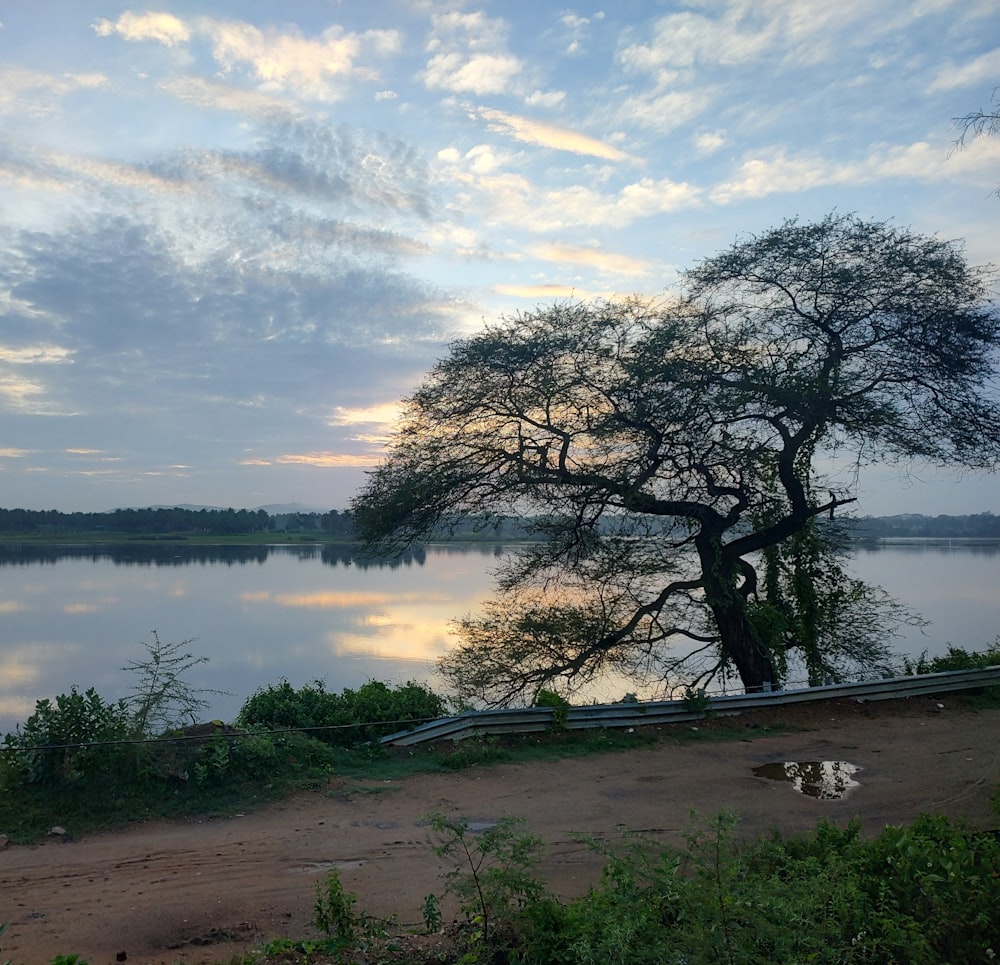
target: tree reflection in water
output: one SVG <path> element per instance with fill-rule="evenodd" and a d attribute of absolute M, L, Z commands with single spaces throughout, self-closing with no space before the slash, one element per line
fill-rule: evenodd
<path fill-rule="evenodd" d="M 845 761 L 804 761 L 800 762 L 773 762 L 752 769 L 755 775 L 769 779 L 783 781 L 791 784 L 796 791 L 821 800 L 836 800 L 844 797 L 860 784 L 852 778 L 861 769 L 857 766 Z"/>

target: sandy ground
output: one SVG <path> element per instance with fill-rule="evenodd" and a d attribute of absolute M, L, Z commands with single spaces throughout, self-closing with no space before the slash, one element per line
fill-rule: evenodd
<path fill-rule="evenodd" d="M 346 889 L 359 895 L 356 909 L 418 925 L 425 894 L 443 891 L 444 863 L 431 851 L 435 838 L 425 819 L 432 810 L 485 823 L 506 815 L 520 816 L 547 844 L 541 871 L 557 894 L 576 894 L 597 878 L 601 863 L 575 836 L 609 836 L 621 825 L 679 843 L 693 810 L 709 817 L 728 807 L 741 815 L 740 833 L 809 831 L 822 816 L 841 824 L 857 816 L 868 834 L 928 811 L 960 816 L 981 827 L 998 825 L 989 803 L 1000 779 L 1000 710 L 976 712 L 961 708 L 956 699 L 913 698 L 864 706 L 844 700 L 727 720 L 745 730 L 746 739 L 720 743 L 677 743 L 666 730 L 655 744 L 620 753 L 543 763 L 501 765 L 385 783 L 334 780 L 329 788 L 251 813 L 202 821 L 146 823 L 113 833 L 0 850 L 0 920 L 9 923 L 0 958 L 21 965 L 41 965 L 57 954 L 78 953 L 94 965 L 126 960 L 131 963 L 216 963 L 275 936 L 309 936 L 316 882 L 336 867 Z M 753 768 L 772 761 L 843 760 L 857 765 L 860 785 L 840 800 L 821 800 L 798 793 L 791 785 L 753 775 Z M 757 726 L 779 721 L 807 726 L 809 730 L 777 736 L 755 736 Z"/>

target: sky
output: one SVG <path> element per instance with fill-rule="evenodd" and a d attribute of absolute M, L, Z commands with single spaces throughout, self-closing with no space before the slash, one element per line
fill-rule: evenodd
<path fill-rule="evenodd" d="M 835 209 L 963 242 L 969 262 L 1000 264 L 1000 138 L 980 138 L 957 151 L 955 118 L 988 106 L 1000 79 L 1000 7 L 995 0 L 643 0 L 583 6 L 549 2 L 433 0 L 165 0 L 146 6 L 103 0 L 0 0 L 0 507 L 79 511 L 176 504 L 245 507 L 295 502 L 317 509 L 344 508 L 381 455 L 398 405 L 454 341 L 496 318 L 566 299 L 660 294 L 700 260 L 789 218 L 818 219 Z M 865 471 L 855 511 L 864 514 L 1000 512 L 1000 477 L 944 475 L 919 468 Z"/>

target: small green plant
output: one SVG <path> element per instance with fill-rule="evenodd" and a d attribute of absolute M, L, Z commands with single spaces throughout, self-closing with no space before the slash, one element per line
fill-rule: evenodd
<path fill-rule="evenodd" d="M 926 650 L 913 662 L 904 657 L 904 669 L 906 674 L 928 674 L 949 671 L 978 669 L 1000 665 L 1000 636 L 984 651 L 970 651 L 949 644 L 945 655 L 928 658 Z"/>
<path fill-rule="evenodd" d="M 694 689 L 688 686 L 684 692 L 682 699 L 682 704 L 685 710 L 691 713 L 706 714 L 711 710 L 711 699 L 704 688 Z"/>
<path fill-rule="evenodd" d="M 523 820 L 507 816 L 475 833 L 466 819 L 433 814 L 429 818 L 432 828 L 445 840 L 434 849 L 437 855 L 453 860 L 454 866 L 446 877 L 448 891 L 458 898 L 469 927 L 465 937 L 469 952 L 468 962 L 487 962 L 507 959 L 507 952 L 518 946 L 518 919 L 525 907 L 542 899 L 545 894 L 544 886 L 535 873 L 542 845 L 541 839 L 522 830 Z"/>
<path fill-rule="evenodd" d="M 87 961 L 81 958 L 78 954 L 64 955 L 60 954 L 53 958 L 50 965 L 90 965 Z"/>
<path fill-rule="evenodd" d="M 557 732 L 566 730 L 569 710 L 571 705 L 566 698 L 554 691 L 542 689 L 535 695 L 534 706 L 539 707 L 549 707 L 553 709 L 551 724 L 551 730 Z"/>
<path fill-rule="evenodd" d="M 442 930 L 443 924 L 443 918 L 438 897 L 433 892 L 427 894 L 424 899 L 422 906 L 422 915 L 426 934 L 434 934 Z"/>
<path fill-rule="evenodd" d="M 335 868 L 329 872 L 324 880 L 317 883 L 314 910 L 314 923 L 318 930 L 347 944 L 354 940 L 358 923 L 353 910 L 357 899 L 356 894 L 345 892 L 338 873 Z"/>

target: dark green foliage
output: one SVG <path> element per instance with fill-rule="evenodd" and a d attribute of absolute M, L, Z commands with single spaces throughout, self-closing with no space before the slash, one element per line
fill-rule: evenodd
<path fill-rule="evenodd" d="M 53 701 L 46 698 L 37 702 L 35 711 L 17 732 L 6 736 L 6 765 L 15 776 L 30 784 L 69 785 L 105 780 L 112 772 L 124 768 L 134 774 L 135 753 L 128 745 L 112 743 L 127 740 L 132 734 L 127 702 L 106 703 L 92 687 L 82 694 L 74 686 L 68 694 L 61 694 Z"/>
<path fill-rule="evenodd" d="M 923 817 L 908 828 L 889 827 L 875 841 L 862 841 L 856 823 L 842 829 L 822 822 L 812 834 L 784 840 L 777 835 L 741 845 L 734 837 L 735 817 L 726 814 L 695 828 L 680 851 L 626 832 L 618 843 L 591 842 L 607 860 L 601 882 L 581 898 L 559 903 L 535 881 L 516 847 L 521 837 L 510 824 L 498 832 L 498 841 L 469 847 L 467 828 L 444 825 L 453 842 L 462 842 L 473 866 L 485 854 L 498 863 L 488 870 L 498 876 L 504 927 L 476 932 L 478 961 L 516 961 L 524 965 L 579 963 L 730 965 L 772 962 L 858 963 L 959 963 L 991 960 L 1000 940 L 995 911 L 1000 893 L 1000 843 L 994 834 L 974 832 L 944 817 Z M 467 896 L 463 908 L 473 925 L 482 917 L 476 874 L 456 872 Z"/>
<path fill-rule="evenodd" d="M 928 659 L 925 650 L 915 662 L 904 659 L 904 667 L 907 674 L 925 674 L 950 671 L 980 669 L 1000 665 L 1000 637 L 984 651 L 969 651 L 949 644 L 945 655 Z"/>
<path fill-rule="evenodd" d="M 349 746 L 378 739 L 387 735 L 445 715 L 446 708 L 443 699 L 424 686 L 411 681 L 394 689 L 373 679 L 357 690 L 346 689 L 339 694 L 329 693 L 322 681 L 317 680 L 297 690 L 283 679 L 279 684 L 260 689 L 245 702 L 236 720 L 237 724 L 245 727 L 311 729 L 314 736 L 332 745 Z"/>
<path fill-rule="evenodd" d="M 356 936 L 356 921 L 353 908 L 358 896 L 352 893 L 345 892 L 336 870 L 331 870 L 323 881 L 318 882 L 316 886 L 316 899 L 314 907 L 314 923 L 318 930 L 343 942 L 348 943 Z"/>
<path fill-rule="evenodd" d="M 236 719 L 237 725 L 246 727 L 291 728 L 300 729 L 324 726 L 334 714 L 337 699 L 335 695 L 326 691 L 324 682 L 317 680 L 296 690 L 285 678 L 277 684 L 262 688 L 245 701 Z"/>
<path fill-rule="evenodd" d="M 534 706 L 543 707 L 551 707 L 553 711 L 551 728 L 556 731 L 566 730 L 570 702 L 560 694 L 551 690 L 541 689 L 537 694 L 534 701 Z"/>

